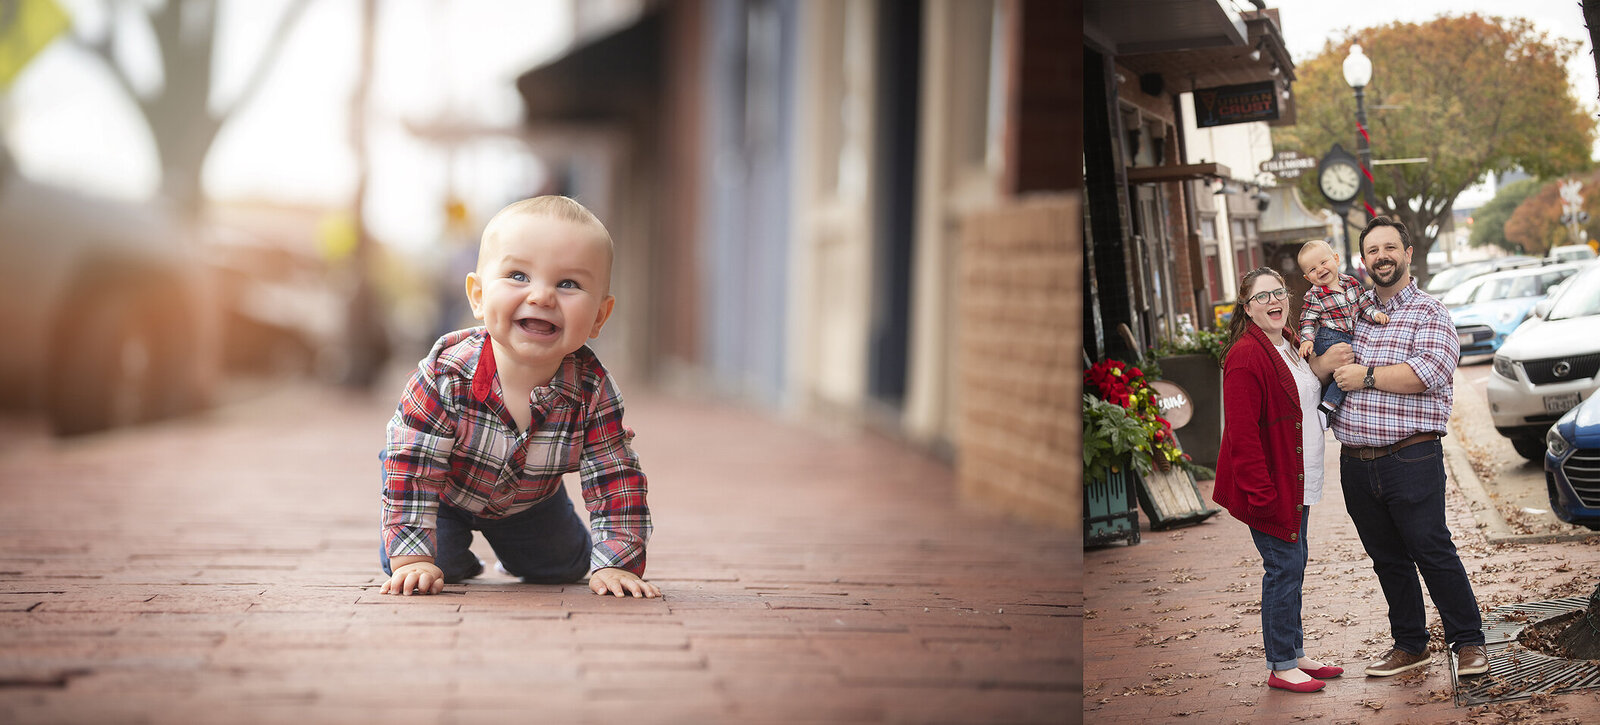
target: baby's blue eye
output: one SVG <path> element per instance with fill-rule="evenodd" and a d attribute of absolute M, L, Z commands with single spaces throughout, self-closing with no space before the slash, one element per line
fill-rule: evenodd
<path fill-rule="evenodd" d="M 574 280 L 566 279 L 558 283 L 558 288 L 571 289 L 580 289 L 579 285 Z"/>
<path fill-rule="evenodd" d="M 527 275 L 521 272 L 512 272 L 507 275 L 509 279 L 520 282 L 524 282 L 528 281 Z"/>

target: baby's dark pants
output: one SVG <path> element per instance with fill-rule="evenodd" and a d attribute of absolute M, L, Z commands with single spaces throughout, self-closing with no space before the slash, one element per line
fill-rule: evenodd
<path fill-rule="evenodd" d="M 469 549 L 474 531 L 481 531 L 504 568 L 527 583 L 555 584 L 579 581 L 589 572 L 591 545 L 590 532 L 576 513 L 565 488 L 561 487 L 548 499 L 523 512 L 497 519 L 479 517 L 441 501 L 437 521 L 437 550 L 434 563 L 443 571 L 446 583 L 455 583 L 479 574 L 482 565 Z M 388 555 L 380 541 L 381 564 L 385 574 L 392 574 Z"/>

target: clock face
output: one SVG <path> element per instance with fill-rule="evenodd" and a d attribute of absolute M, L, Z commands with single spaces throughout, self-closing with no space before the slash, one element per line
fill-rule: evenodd
<path fill-rule="evenodd" d="M 1329 200 L 1337 202 L 1343 202 L 1352 200 L 1358 195 L 1360 188 L 1360 173 L 1356 167 L 1346 162 L 1335 162 L 1325 167 L 1319 179 L 1320 189 Z"/>

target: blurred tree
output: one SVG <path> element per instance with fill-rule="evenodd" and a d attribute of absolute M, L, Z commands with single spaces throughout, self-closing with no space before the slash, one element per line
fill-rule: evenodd
<path fill-rule="evenodd" d="M 1530 178 L 1517 181 L 1500 188 L 1492 199 L 1472 213 L 1472 227 L 1470 235 L 1470 246 L 1475 247 L 1495 246 L 1512 253 L 1523 253 L 1523 247 L 1506 239 L 1506 224 L 1519 205 L 1530 196 L 1539 190 L 1543 182 L 1537 179 Z"/>
<path fill-rule="evenodd" d="M 1536 176 L 1552 177 L 1588 167 L 1596 124 L 1574 96 L 1564 69 L 1579 43 L 1549 36 L 1523 18 L 1487 18 L 1471 14 L 1463 16 L 1442 16 L 1426 23 L 1396 23 L 1348 32 L 1343 40 L 1329 41 L 1320 55 L 1296 67 L 1297 124 L 1273 129 L 1274 147 L 1320 158 L 1336 141 L 1353 150 L 1357 135 L 1353 92 L 1343 78 L 1342 64 L 1352 43 L 1359 43 L 1373 62 L 1372 81 L 1365 89 L 1371 141 L 1376 159 L 1427 157 L 1426 163 L 1383 165 L 1373 169 L 1380 214 L 1393 214 L 1407 225 L 1418 248 L 1412 259 L 1420 278 L 1428 278 L 1426 256 L 1460 193 L 1492 172 L 1519 167 Z M 1302 198 L 1317 203 L 1316 174 L 1303 174 L 1299 182 Z"/>
<path fill-rule="evenodd" d="M 1516 247 L 1515 251 L 1536 256 L 1544 256 L 1551 247 L 1579 243 L 1571 238 L 1571 230 L 1560 221 L 1563 211 L 1559 191 L 1560 182 L 1574 178 L 1583 182 L 1582 194 L 1583 200 L 1582 210 L 1589 213 L 1589 221 L 1581 226 L 1591 239 L 1600 238 L 1600 194 L 1596 190 L 1600 183 L 1600 171 L 1544 182 L 1516 208 L 1504 224 L 1504 238 Z"/>
<path fill-rule="evenodd" d="M 192 217 L 198 214 L 202 200 L 200 181 L 204 161 L 219 131 L 234 111 L 252 101 L 279 54 L 289 33 L 303 13 L 310 0 L 291 0 L 285 7 L 254 66 L 244 89 L 225 107 L 212 103 L 214 55 L 218 16 L 217 0 L 169 0 L 153 2 L 118 2 L 103 0 L 102 7 L 108 20 L 100 29 L 86 29 L 76 24 L 69 39 L 101 60 L 114 80 L 139 109 L 148 125 L 161 167 L 161 192 Z M 158 56 L 162 82 L 144 93 L 131 77 L 123 42 L 128 36 L 117 29 L 129 22 L 143 24 Z M 98 30 L 97 37 L 79 35 Z"/>

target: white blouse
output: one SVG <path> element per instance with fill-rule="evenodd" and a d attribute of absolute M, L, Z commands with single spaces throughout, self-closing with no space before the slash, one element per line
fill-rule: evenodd
<path fill-rule="evenodd" d="M 1306 360 L 1300 357 L 1285 338 L 1283 343 L 1275 346 L 1295 380 L 1298 389 L 1303 419 L 1301 428 L 1303 438 L 1302 449 L 1304 457 L 1304 505 L 1309 506 L 1320 503 L 1324 477 L 1323 463 L 1325 450 L 1325 435 L 1317 413 L 1317 407 L 1321 399 L 1321 383 Z"/>

